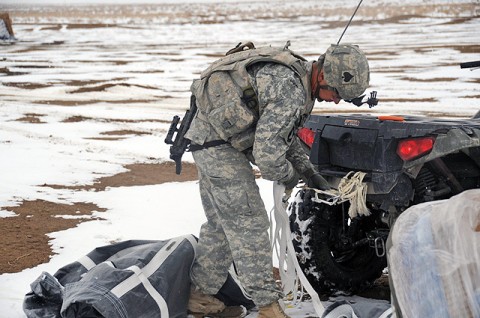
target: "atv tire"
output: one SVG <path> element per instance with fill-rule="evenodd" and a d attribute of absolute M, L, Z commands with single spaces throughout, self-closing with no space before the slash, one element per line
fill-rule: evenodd
<path fill-rule="evenodd" d="M 345 240 L 347 236 L 342 236 L 343 227 L 355 241 L 366 237 L 366 233 L 376 228 L 369 217 L 358 217 L 353 220 L 348 220 L 348 204 L 343 204 L 331 206 L 312 201 L 313 190 L 302 190 L 296 194 L 295 199 L 289 206 L 290 227 L 292 234 L 292 239 L 299 263 L 307 278 L 317 292 L 321 295 L 329 295 L 340 290 L 348 294 L 359 291 L 371 285 L 375 279 L 381 276 L 383 270 L 387 265 L 385 256 L 378 257 L 374 248 L 364 245 L 349 249 L 339 249 L 339 240 Z"/>

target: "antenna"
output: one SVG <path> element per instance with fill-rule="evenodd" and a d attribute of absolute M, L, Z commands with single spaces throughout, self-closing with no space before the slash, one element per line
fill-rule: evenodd
<path fill-rule="evenodd" d="M 355 10 L 346 26 L 341 35 L 336 45 L 338 46 L 342 38 L 346 31 L 353 19 L 356 13 L 363 1 L 364 0 L 360 0 L 360 1 Z"/>

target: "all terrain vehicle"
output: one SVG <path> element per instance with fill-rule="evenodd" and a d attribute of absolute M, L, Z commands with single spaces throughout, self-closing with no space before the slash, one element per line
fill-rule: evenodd
<path fill-rule="evenodd" d="M 467 189 L 480 188 L 480 111 L 474 118 L 462 120 L 452 119 L 437 119 L 413 116 L 329 115 L 311 115 L 298 134 L 308 147 L 309 158 L 333 188 L 337 188 L 340 180 L 352 171 L 365 173 L 363 181 L 367 186 L 366 204 L 372 214 L 350 218 L 348 212 L 349 202 L 329 205 L 312 189 L 301 188 L 288 207 L 293 242 L 300 265 L 313 287 L 321 294 L 330 294 L 335 291 L 354 292 L 368 286 L 381 275 L 386 266 L 385 243 L 395 219 L 410 206 L 427 201 L 446 199 Z"/>

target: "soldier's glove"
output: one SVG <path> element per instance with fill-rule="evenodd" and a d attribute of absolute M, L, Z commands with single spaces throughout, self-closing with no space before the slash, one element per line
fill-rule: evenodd
<path fill-rule="evenodd" d="M 289 179 L 282 182 L 281 182 L 285 187 L 286 191 L 291 190 L 298 184 L 300 177 L 300 175 L 295 171 L 297 170 L 293 170 L 293 174 Z"/>
<path fill-rule="evenodd" d="M 304 181 L 306 182 L 307 186 L 313 188 L 323 190 L 328 190 L 331 188 L 330 187 L 327 181 L 322 177 L 320 173 L 312 169 L 308 169 L 304 174 Z"/>

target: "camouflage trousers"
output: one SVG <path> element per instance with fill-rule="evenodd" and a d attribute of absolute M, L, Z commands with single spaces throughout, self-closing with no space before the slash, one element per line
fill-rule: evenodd
<path fill-rule="evenodd" d="M 203 292 L 207 294 L 216 294 L 226 280 L 229 269 L 233 261 L 237 270 L 240 282 L 257 306 L 265 306 L 281 298 L 281 292 L 277 289 L 272 272 L 272 256 L 268 234 L 269 222 L 267 213 L 252 171 L 249 161 L 244 154 L 236 150 L 228 144 L 192 152 L 199 172 L 200 192 L 203 206 L 207 219 L 201 228 L 196 260 L 192 269 L 192 279 L 195 285 Z"/>

